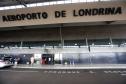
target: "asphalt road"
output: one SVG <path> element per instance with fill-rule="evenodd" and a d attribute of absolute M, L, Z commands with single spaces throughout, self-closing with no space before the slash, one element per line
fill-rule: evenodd
<path fill-rule="evenodd" d="M 82 70 L 76 69 L 77 70 L 71 69 L 0 69 L 0 84 L 126 84 L 126 69 L 95 69 L 80 69 Z"/>

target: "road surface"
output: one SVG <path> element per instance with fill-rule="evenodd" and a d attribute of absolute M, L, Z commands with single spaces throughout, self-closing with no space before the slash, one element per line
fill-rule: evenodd
<path fill-rule="evenodd" d="M 126 84 L 126 69 L 35 69 L 29 68 L 31 69 L 23 68 L 12 68 L 10 69 L 0 69 L 0 84 Z"/>

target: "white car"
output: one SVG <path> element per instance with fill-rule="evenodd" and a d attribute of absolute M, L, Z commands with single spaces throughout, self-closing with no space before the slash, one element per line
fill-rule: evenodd
<path fill-rule="evenodd" d="M 0 68 L 10 67 L 14 65 L 13 64 L 9 64 L 6 62 L 2 60 L 0 60 Z"/>

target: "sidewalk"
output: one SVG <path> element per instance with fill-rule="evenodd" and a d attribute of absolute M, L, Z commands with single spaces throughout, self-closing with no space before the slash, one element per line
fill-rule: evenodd
<path fill-rule="evenodd" d="M 85 65 L 87 64 L 83 65 L 39 65 L 35 64 L 33 65 L 16 65 L 12 67 L 15 68 L 19 68 L 32 69 L 126 69 L 126 64 L 99 64 Z"/>

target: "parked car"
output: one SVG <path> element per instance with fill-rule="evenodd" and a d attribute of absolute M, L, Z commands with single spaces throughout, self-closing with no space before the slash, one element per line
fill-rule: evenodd
<path fill-rule="evenodd" d="M 13 66 L 13 64 L 10 64 L 2 60 L 0 60 L 0 68 L 4 68 Z"/>

